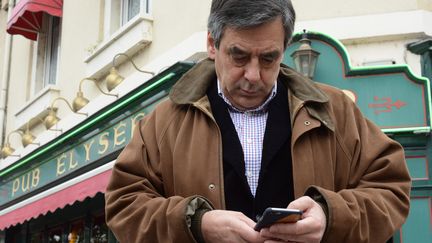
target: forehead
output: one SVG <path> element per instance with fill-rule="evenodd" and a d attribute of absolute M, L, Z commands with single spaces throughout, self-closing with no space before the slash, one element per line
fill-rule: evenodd
<path fill-rule="evenodd" d="M 285 33 L 283 27 L 282 22 L 280 18 L 276 18 L 276 19 L 260 25 L 252 27 L 244 28 L 239 28 L 229 27 L 225 28 L 224 33 L 221 40 L 221 46 L 229 47 L 234 45 L 245 48 L 257 48 L 264 49 L 273 48 L 271 49 L 278 48 L 276 49 L 282 48 L 283 49 L 285 37 Z"/>

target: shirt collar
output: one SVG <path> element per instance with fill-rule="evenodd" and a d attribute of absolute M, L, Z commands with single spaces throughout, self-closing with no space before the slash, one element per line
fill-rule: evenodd
<path fill-rule="evenodd" d="M 232 104 L 224 94 L 220 85 L 220 82 L 218 78 L 217 83 L 218 95 L 223 99 L 230 109 L 235 111 L 238 112 L 265 112 L 267 109 L 269 102 L 276 96 L 277 90 L 277 82 L 275 82 L 275 83 L 270 94 L 263 104 L 262 104 L 256 108 L 247 110 L 240 110 L 232 105 Z"/>

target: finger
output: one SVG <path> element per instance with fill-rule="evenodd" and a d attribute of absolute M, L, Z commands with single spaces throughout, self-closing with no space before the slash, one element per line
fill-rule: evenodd
<path fill-rule="evenodd" d="M 251 220 L 247 217 L 243 215 L 239 215 L 238 219 L 239 219 L 236 224 L 236 230 L 240 237 L 247 241 L 248 242 L 263 242 L 265 239 L 260 236 L 259 232 L 258 232 L 253 229 L 253 227 L 255 224 L 255 222 Z"/>
<path fill-rule="evenodd" d="M 301 242 L 319 242 L 322 236 L 319 230 L 307 230 L 306 233 L 301 233 L 300 234 L 301 230 L 292 229 L 292 227 L 287 227 L 291 225 L 284 224 L 286 225 L 280 224 L 278 225 L 274 225 L 274 226 L 278 226 L 276 227 L 272 227 L 268 229 L 262 230 L 261 236 L 265 238 L 278 239 L 280 239 L 284 241 Z M 282 226 L 280 227 L 282 228 L 277 228 L 277 227 Z M 302 227 L 297 227 L 300 228 Z M 292 230 L 291 232 L 289 231 Z"/>
<path fill-rule="evenodd" d="M 240 220 L 247 224 L 249 227 L 254 228 L 254 227 L 256 224 L 256 222 L 252 220 L 248 217 L 244 215 L 242 215 L 241 217 L 240 215 Z"/>
<path fill-rule="evenodd" d="M 269 229 L 270 233 L 275 233 L 286 234 L 297 235 L 306 234 L 317 231 L 319 230 L 321 226 L 318 221 L 311 217 L 307 217 L 295 223 L 284 223 L 276 224 L 272 225 Z"/>
<path fill-rule="evenodd" d="M 292 209 L 297 209 L 301 210 L 305 212 L 309 210 L 312 206 L 313 208 L 314 203 L 313 199 L 307 196 L 303 196 L 293 201 L 289 204 L 287 208 Z"/>

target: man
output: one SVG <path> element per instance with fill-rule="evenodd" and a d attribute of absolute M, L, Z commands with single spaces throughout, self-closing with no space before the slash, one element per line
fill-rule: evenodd
<path fill-rule="evenodd" d="M 208 25 L 209 32 L 207 42 L 209 58 L 197 64 L 176 83 L 171 91 L 169 100 L 162 103 L 139 123 L 131 141 L 118 158 L 106 194 L 106 215 L 108 224 L 121 242 L 356 242 L 385 242 L 403 223 L 408 213 L 410 182 L 401 146 L 382 133 L 380 129 L 364 118 L 359 110 L 343 92 L 328 86 L 314 83 L 287 67 L 281 65 L 284 51 L 292 35 L 295 13 L 289 0 L 213 0 Z M 279 223 L 258 232 L 253 229 L 256 218 L 268 207 L 285 207 L 303 210 L 303 217 L 296 223 Z"/>

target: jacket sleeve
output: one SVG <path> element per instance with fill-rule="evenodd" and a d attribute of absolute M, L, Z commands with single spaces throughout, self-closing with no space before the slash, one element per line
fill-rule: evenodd
<path fill-rule="evenodd" d="M 323 242 L 386 242 L 404 222 L 409 212 L 409 197 L 411 185 L 411 181 L 406 164 L 403 149 L 401 145 L 387 136 L 375 124 L 364 118 L 357 106 L 345 97 L 343 109 L 334 112 L 334 114 L 344 114 L 335 119 L 337 121 L 335 134 L 338 145 L 337 149 L 342 150 L 343 158 L 336 162 L 336 167 L 341 163 L 349 163 L 349 167 L 347 184 L 342 186 L 335 191 L 315 186 L 308 189 L 306 194 L 312 197 L 324 197 L 328 210 L 328 218 L 327 227 Z M 340 175 L 335 175 L 336 184 Z"/>
<path fill-rule="evenodd" d="M 120 242 L 195 242 L 190 230 L 190 219 L 197 209 L 212 208 L 205 198 L 197 196 L 186 197 L 176 196 L 165 197 L 162 175 L 160 167 L 155 129 L 147 129 L 143 132 L 147 120 L 152 118 L 147 117 L 137 124 L 130 142 L 120 154 L 112 170 L 112 175 L 105 194 L 106 204 L 106 216 L 107 224 Z M 148 145 L 145 141 L 151 141 Z"/>

